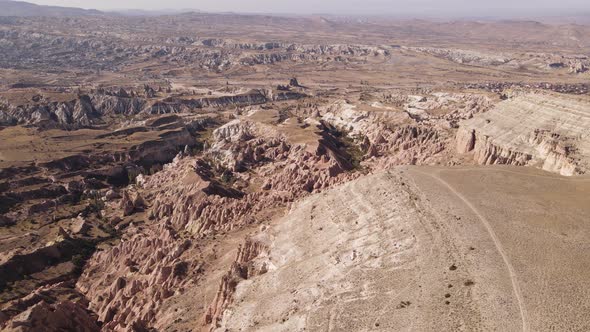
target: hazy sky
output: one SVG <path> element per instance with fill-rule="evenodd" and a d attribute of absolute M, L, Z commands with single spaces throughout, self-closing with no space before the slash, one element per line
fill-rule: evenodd
<path fill-rule="evenodd" d="M 590 0 L 440 0 L 198 0 L 194 1 L 188 0 L 93 0 L 23 0 L 39 4 L 43 4 L 89 8 L 105 10 L 112 9 L 143 9 L 147 10 L 162 9 L 196 9 L 217 12 L 222 11 L 272 13 L 292 13 L 307 14 L 314 13 L 349 14 L 384 14 L 391 15 L 399 14 L 452 15 L 456 16 L 467 15 L 483 16 L 503 14 L 507 16 L 522 15 L 577 13 L 581 12 L 590 13 Z"/>

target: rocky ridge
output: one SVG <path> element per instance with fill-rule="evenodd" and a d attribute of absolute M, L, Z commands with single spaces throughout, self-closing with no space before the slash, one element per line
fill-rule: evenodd
<path fill-rule="evenodd" d="M 100 126 L 112 121 L 110 118 L 118 115 L 131 116 L 141 115 L 145 116 L 163 114 L 185 113 L 197 109 L 214 107 L 246 106 L 263 104 L 268 102 L 300 99 L 307 96 L 303 93 L 291 91 L 253 90 L 244 94 L 209 97 L 180 98 L 173 96 L 162 98 L 153 98 L 139 97 L 122 89 L 115 94 L 111 93 L 98 91 L 92 94 L 81 94 L 69 101 L 50 101 L 40 100 L 20 105 L 7 102 L 0 104 L 0 126 L 28 125 L 47 129 L 48 128 L 76 129 Z"/>
<path fill-rule="evenodd" d="M 199 261 L 189 257 L 198 257 L 198 249 L 190 239 L 182 240 L 184 233 L 196 239 L 223 233 L 263 219 L 266 211 L 283 207 L 298 198 L 311 192 L 346 181 L 358 175 L 347 172 L 349 166 L 342 159 L 342 154 L 327 134 L 318 137 L 316 148 L 309 150 L 308 145 L 294 144 L 277 132 L 273 133 L 262 129 L 262 124 L 245 119 L 232 121 L 214 132 L 213 141 L 203 157 L 179 156 L 159 173 L 138 178 L 138 190 L 148 204 L 146 208 L 147 221 L 142 225 L 130 225 L 121 243 L 93 256 L 78 283 L 78 289 L 91 300 L 90 308 L 97 313 L 104 329 L 124 330 L 154 323 L 157 318 L 155 314 L 163 301 L 172 296 L 182 294 L 183 285 L 197 282 L 199 277 Z M 216 322 L 221 310 L 232 295 L 222 281 L 219 295 L 212 305 L 208 321 Z M 247 264 L 250 254 L 238 254 L 237 264 Z M 93 278 L 93 271 L 107 271 L 104 278 Z M 179 269 L 182 265 L 187 272 L 180 277 L 172 272 Z M 231 275 L 245 273 L 243 266 L 232 270 Z M 164 248 L 155 252 L 146 252 L 147 247 Z M 220 158 L 225 150 L 234 151 Z M 251 187 L 256 182 L 260 183 L 255 190 Z M 134 276 L 129 280 L 129 268 Z M 123 198 L 134 195 L 123 194 Z M 262 178 L 270 181 L 261 183 Z"/>
<path fill-rule="evenodd" d="M 371 102 L 372 110 L 363 111 L 354 106 L 340 101 L 327 107 L 321 116 L 323 120 L 343 130 L 349 138 L 357 142 L 363 153 L 363 165 L 370 169 L 386 169 L 392 166 L 401 164 L 420 165 L 447 163 L 452 159 L 449 153 L 449 147 L 454 144 L 453 140 L 454 136 L 453 129 L 462 121 L 489 110 L 494 103 L 488 96 L 476 94 L 457 94 L 436 93 L 426 96 L 412 95 L 407 97 L 400 105 L 402 109 L 388 106 L 380 102 Z"/>
<path fill-rule="evenodd" d="M 462 153 L 473 151 L 474 159 L 480 165 L 502 164 L 522 166 L 527 165 L 536 166 L 545 170 L 569 176 L 586 173 L 590 168 L 590 137 L 587 129 L 590 124 L 589 101 L 583 97 L 576 99 L 566 99 L 553 94 L 542 94 L 538 93 L 519 96 L 501 103 L 489 112 L 462 123 L 457 134 L 457 152 Z"/>

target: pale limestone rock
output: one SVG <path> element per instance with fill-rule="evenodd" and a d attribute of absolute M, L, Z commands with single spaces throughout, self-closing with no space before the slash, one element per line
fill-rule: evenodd
<path fill-rule="evenodd" d="M 498 164 L 525 166 L 534 166 L 553 172 L 568 176 L 586 173 L 590 168 L 590 100 L 585 97 L 567 97 L 554 94 L 529 94 L 499 103 L 493 110 L 469 120 L 462 122 L 456 137 L 456 146 L 459 153 L 473 152 L 475 161 L 481 165 Z"/>

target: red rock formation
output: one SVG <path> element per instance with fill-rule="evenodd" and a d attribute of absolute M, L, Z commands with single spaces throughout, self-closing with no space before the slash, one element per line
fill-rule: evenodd
<path fill-rule="evenodd" d="M 256 221 L 258 215 L 270 209 L 283 206 L 304 195 L 357 177 L 357 173 L 351 172 L 350 156 L 326 130 L 314 144 L 294 144 L 277 132 L 263 130 L 254 122 L 236 120 L 214 132 L 214 142 L 203 158 L 179 157 L 155 175 L 143 177 L 138 192 L 123 192 L 120 208 L 125 216 L 132 213 L 140 206 L 147 204 L 149 220 L 144 226 L 130 226 L 120 244 L 97 254 L 92 257 L 78 283 L 78 288 L 91 299 L 90 308 L 97 313 L 106 330 L 127 330 L 135 326 L 150 326 L 155 320 L 158 309 L 163 301 L 192 280 L 198 277 L 199 263 L 180 257 L 192 245 L 179 239 L 178 232 L 188 231 L 198 237 L 230 230 Z M 229 272 L 224 276 L 215 299 L 208 311 L 205 321 L 215 324 L 230 301 L 237 282 L 263 270 L 248 265 L 264 249 L 251 241 L 243 246 Z M 393 133 L 389 132 L 375 136 L 371 144 L 376 154 L 395 149 L 412 152 L 422 144 L 437 140 L 436 133 L 416 128 L 407 127 Z M 171 271 L 182 270 L 181 265 L 193 272 L 189 275 L 175 276 Z M 248 189 L 243 185 L 237 185 L 232 182 L 249 184 L 260 183 L 258 189 Z M 234 172 L 246 167 L 250 172 Z M 231 181 L 223 177 L 226 173 L 233 177 Z"/>
<path fill-rule="evenodd" d="M 185 253 L 191 246 L 191 240 L 181 240 L 171 227 L 162 224 L 144 228 L 132 227 L 129 231 L 128 238 L 108 250 L 96 253 L 89 262 L 77 285 L 78 289 L 91 300 L 89 308 L 98 314 L 98 320 L 104 323 L 103 330 L 128 330 L 135 326 L 145 326 L 154 320 L 158 307 L 163 300 L 182 290 L 186 283 L 197 277 L 202 263 Z"/>
<path fill-rule="evenodd" d="M 373 145 L 377 155 L 384 156 L 380 162 L 388 167 L 392 165 L 406 164 L 417 165 L 433 163 L 436 160 L 440 153 L 446 150 L 449 141 L 445 133 L 433 128 L 417 125 L 408 125 L 395 128 L 394 130 L 382 131 L 376 135 Z"/>
<path fill-rule="evenodd" d="M 152 206 L 148 214 L 155 219 L 168 219 L 176 230 L 186 229 L 200 236 L 220 231 L 227 231 L 239 226 L 253 221 L 253 216 L 260 212 L 273 207 L 280 206 L 310 192 L 331 186 L 356 177 L 356 174 L 347 172 L 351 168 L 329 140 L 324 136 L 312 151 L 305 145 L 291 145 L 287 139 L 275 136 L 267 137 L 252 137 L 258 131 L 253 123 L 245 122 L 242 128 L 238 122 L 232 122 L 229 127 L 216 132 L 217 140 L 206 156 L 213 160 L 208 162 L 200 158 L 190 158 L 178 159 L 159 173 L 147 179 L 144 188 L 152 192 Z M 241 193 L 222 182 L 223 178 L 216 179 L 216 168 L 225 168 L 235 169 L 246 166 L 254 173 L 249 174 L 234 173 L 235 178 L 248 182 L 262 180 L 262 190 Z"/>
<path fill-rule="evenodd" d="M 63 301 L 53 304 L 49 304 L 42 300 L 25 311 L 9 320 L 2 329 L 4 331 L 18 332 L 51 331 L 70 331 L 91 332 L 100 331 L 99 327 L 92 318 L 81 305 L 68 301 Z"/>
<path fill-rule="evenodd" d="M 145 207 L 145 202 L 139 193 L 136 192 L 130 193 L 124 190 L 120 204 L 120 207 L 123 212 L 123 216 L 128 216 L 141 209 Z"/>
<path fill-rule="evenodd" d="M 263 244 L 249 239 L 239 248 L 236 258 L 229 270 L 222 278 L 218 290 L 214 299 L 203 318 L 204 325 L 210 325 L 212 331 L 216 328 L 223 314 L 223 312 L 232 302 L 233 295 L 239 282 L 254 276 L 262 274 L 266 272 L 266 264 L 263 263 L 258 265 L 255 264 L 254 260 L 266 251 L 267 247 Z"/>
<path fill-rule="evenodd" d="M 229 141 L 220 136 L 213 146 L 227 146 L 231 154 L 223 155 L 214 147 L 205 157 L 178 157 L 156 174 L 144 177 L 137 193 L 124 192 L 120 209 L 129 213 L 135 209 L 135 197 L 144 197 L 149 219 L 143 224 L 129 226 L 119 244 L 95 254 L 89 261 L 77 285 L 79 290 L 91 300 L 89 308 L 97 314 L 104 330 L 128 330 L 136 326 L 151 326 L 157 318 L 157 313 L 164 300 L 183 290 L 184 286 L 198 279 L 201 266 L 198 249 L 178 234 L 188 231 L 195 237 L 203 238 L 209 235 L 231 230 L 256 221 L 269 210 L 285 206 L 302 195 L 356 177 L 354 173 L 346 172 L 347 166 L 334 146 L 325 138 L 312 149 L 302 144 L 290 144 L 286 139 L 275 136 L 261 136 L 254 125 L 249 134 L 242 128 L 228 129 Z M 216 321 L 233 292 L 235 278 L 246 278 L 265 269 L 250 265 L 251 260 L 262 251 L 264 247 L 248 241 L 239 252 L 236 262 L 220 287 L 218 296 L 210 311 L 210 321 Z M 224 166 L 240 164 L 248 166 L 249 172 L 234 173 Z"/>

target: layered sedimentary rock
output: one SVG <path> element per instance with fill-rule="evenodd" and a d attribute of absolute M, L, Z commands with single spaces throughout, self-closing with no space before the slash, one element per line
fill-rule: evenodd
<path fill-rule="evenodd" d="M 173 96 L 162 98 L 154 98 L 155 92 L 148 87 L 145 97 L 137 96 L 135 91 L 127 91 L 123 89 L 113 92 L 99 89 L 93 93 L 77 95 L 66 101 L 55 101 L 47 100 L 42 96 L 37 96 L 41 99 L 21 104 L 14 104 L 7 102 L 0 103 L 0 126 L 29 125 L 44 128 L 55 128 L 74 129 L 91 127 L 103 124 L 111 119 L 107 118 L 118 115 L 133 116 L 140 114 L 149 115 L 180 113 L 202 108 L 256 105 L 274 101 L 294 100 L 306 97 L 304 93 L 293 91 L 274 91 L 270 89 L 252 90 L 242 94 L 207 97 L 181 98 Z"/>
<path fill-rule="evenodd" d="M 209 325 L 213 329 L 219 326 L 219 322 L 224 312 L 232 303 L 234 293 L 239 282 L 264 273 L 268 270 L 266 259 L 262 258 L 257 260 L 258 256 L 265 256 L 262 254 L 267 254 L 267 248 L 263 243 L 248 239 L 243 245 L 239 247 L 237 255 L 228 272 L 224 274 L 220 283 L 219 288 L 213 301 L 210 305 L 203 319 L 205 325 Z"/>
<path fill-rule="evenodd" d="M 493 54 L 470 50 L 434 48 L 430 47 L 407 47 L 406 49 L 413 51 L 429 54 L 438 57 L 448 59 L 448 60 L 462 64 L 483 65 L 500 65 L 508 63 L 512 59 L 505 55 L 501 54 Z"/>
<path fill-rule="evenodd" d="M 456 138 L 457 151 L 463 154 L 474 150 L 474 160 L 481 165 L 502 164 L 523 166 L 526 165 L 536 166 L 545 170 L 569 176 L 586 173 L 590 168 L 590 102 L 586 97 L 568 98 L 554 94 L 528 94 L 500 103 L 491 111 L 462 122 Z"/>
<path fill-rule="evenodd" d="M 89 308 L 98 315 L 98 321 L 104 324 L 103 330 L 129 330 L 153 325 L 157 320 L 157 313 L 163 302 L 173 296 L 182 295 L 184 287 L 198 282 L 202 264 L 198 243 L 200 239 L 230 231 L 261 220 L 270 210 L 281 208 L 298 198 L 316 190 L 349 180 L 358 176 L 350 171 L 351 167 L 336 138 L 332 137 L 320 123 L 316 123 L 317 134 L 309 133 L 316 139 L 304 144 L 290 140 L 278 130 L 272 131 L 265 124 L 246 117 L 230 122 L 213 132 L 211 145 L 202 156 L 193 157 L 180 154 L 161 171 L 152 176 L 140 176 L 132 193 L 123 192 L 122 198 L 113 207 L 117 216 L 144 213 L 141 208 L 145 203 L 145 224 L 129 224 L 120 243 L 94 255 L 89 261 L 77 285 L 80 292 L 90 299 Z M 212 303 L 205 321 L 214 326 L 223 310 L 231 301 L 235 278 L 243 278 L 262 272 L 265 268 L 251 266 L 250 262 L 265 249 L 262 245 L 247 241 L 237 255 L 236 262 L 222 279 L 217 297 Z"/>
<path fill-rule="evenodd" d="M 452 145 L 452 128 L 456 127 L 458 122 L 472 117 L 476 114 L 486 112 L 494 103 L 487 95 L 435 93 L 427 96 L 406 96 L 399 101 L 403 111 L 376 102 L 372 103 L 372 110 L 362 110 L 355 106 L 341 101 L 333 104 L 325 110 L 321 117 L 325 121 L 344 131 L 349 137 L 357 142 L 362 150 L 364 160 L 363 164 L 375 169 L 383 169 L 396 165 L 404 164 L 421 165 L 448 162 L 449 158 L 449 151 L 448 147 Z"/>
<path fill-rule="evenodd" d="M 149 322 L 153 321 L 159 305 L 177 292 L 182 292 L 183 286 L 198 276 L 201 262 L 193 256 L 186 254 L 192 245 L 191 241 L 179 239 L 177 232 L 167 223 L 144 229 L 132 227 L 127 233 L 127 238 L 118 245 L 108 250 L 94 255 L 88 263 L 88 267 L 78 281 L 78 289 L 91 300 L 89 308 L 98 315 L 98 321 L 104 323 L 103 330 L 107 331 L 120 330 L 133 330 L 145 328 Z"/>

